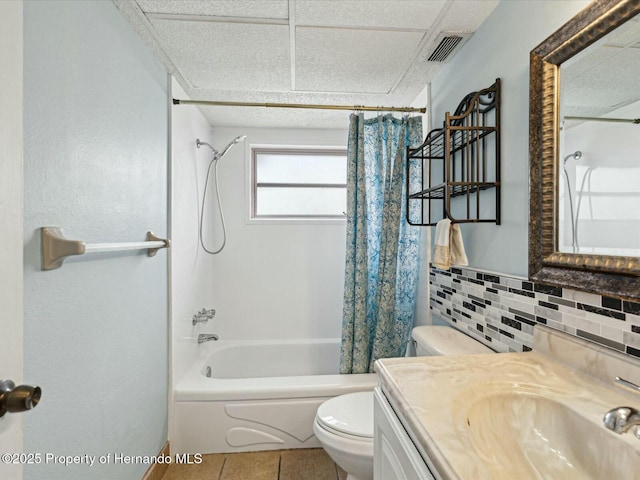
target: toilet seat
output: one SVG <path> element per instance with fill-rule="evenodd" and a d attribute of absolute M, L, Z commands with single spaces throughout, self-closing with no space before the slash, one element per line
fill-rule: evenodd
<path fill-rule="evenodd" d="M 317 423 L 324 429 L 339 436 L 350 438 L 356 438 L 363 441 L 373 440 L 373 391 L 346 394 L 333 398 L 323 403 L 317 410 L 316 419 Z"/>

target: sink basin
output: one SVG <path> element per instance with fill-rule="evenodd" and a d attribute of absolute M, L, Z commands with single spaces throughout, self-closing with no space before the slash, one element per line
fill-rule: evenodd
<path fill-rule="evenodd" d="M 540 396 L 507 392 L 485 396 L 472 403 L 466 412 L 465 427 L 466 433 L 481 461 L 490 472 L 493 478 L 500 479 L 530 478 L 535 479 L 571 479 L 640 478 L 640 442 L 630 433 L 623 436 L 607 430 L 602 424 L 601 419 L 584 417 L 559 401 Z"/>
<path fill-rule="evenodd" d="M 405 427 L 436 477 L 454 480 L 562 480 L 609 479 L 640 480 L 640 441 L 629 431 L 621 435 L 604 428 L 603 417 L 606 412 L 621 406 L 640 407 L 640 395 L 615 387 L 615 378 L 619 376 L 640 385 L 640 360 L 539 325 L 534 330 L 534 350 L 524 353 L 383 359 L 376 363 L 382 388 Z"/>

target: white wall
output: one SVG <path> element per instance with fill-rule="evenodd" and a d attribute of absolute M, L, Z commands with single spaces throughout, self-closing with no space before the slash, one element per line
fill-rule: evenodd
<path fill-rule="evenodd" d="M 345 116 L 345 130 L 214 128 L 212 144 L 219 150 L 238 135 L 247 135 L 245 142 L 232 148 L 221 162 L 219 168 L 221 195 L 227 226 L 227 245 L 221 253 L 209 259 L 198 252 L 199 261 L 207 260 L 211 266 L 207 286 L 211 285 L 208 306 L 217 309 L 217 317 L 207 325 L 199 328 L 198 332 L 217 333 L 224 339 L 249 339 L 339 337 L 341 333 L 346 224 L 248 224 L 247 181 L 250 144 L 346 146 L 348 119 Z M 209 248 L 215 248 L 220 240 L 219 218 L 215 216 L 214 185 L 210 185 L 207 209 L 212 215 L 205 219 L 205 240 Z M 198 161 L 207 164 L 211 154 L 202 148 L 198 153 Z"/>
<path fill-rule="evenodd" d="M 25 279 L 25 378 L 42 387 L 42 400 L 36 409 L 25 414 L 25 451 L 69 455 L 156 455 L 167 440 L 168 318 L 166 249 L 151 259 L 143 252 L 97 254 L 67 260 L 60 270 L 41 272 L 39 227 L 61 226 L 68 237 L 93 243 L 143 240 L 148 229 L 162 236 L 167 232 L 167 75 L 111 2 L 29 1 L 24 3 Z M 102 479 L 139 480 L 148 466 L 119 464 L 66 466 L 43 462 L 25 467 L 25 479 Z"/>
<path fill-rule="evenodd" d="M 501 116 L 502 160 L 502 223 L 499 227 L 494 224 L 461 225 L 470 266 L 488 270 L 520 275 L 527 275 L 529 194 L 528 187 L 529 60 L 529 52 L 588 4 L 588 0 L 536 1 L 524 1 L 502 1 L 481 27 L 454 58 L 444 68 L 432 84 L 433 125 L 438 127 L 444 119 L 445 111 L 454 111 L 460 100 L 468 93 L 491 85 L 498 77 L 502 79 L 502 101 Z"/>
<path fill-rule="evenodd" d="M 206 146 L 196 149 L 196 138 L 213 145 L 212 128 L 195 106 L 176 105 L 172 106 L 172 187 L 171 226 L 172 236 L 171 263 L 172 301 L 172 383 L 174 387 L 197 356 L 198 350 L 196 339 L 201 326 L 193 327 L 191 320 L 193 315 L 203 307 L 210 308 L 212 303 L 213 279 L 213 257 L 207 255 L 199 248 L 198 231 L 200 205 L 206 172 L 211 152 Z M 174 98 L 184 99 L 188 96 L 174 79 L 172 85 L 172 94 Z"/>

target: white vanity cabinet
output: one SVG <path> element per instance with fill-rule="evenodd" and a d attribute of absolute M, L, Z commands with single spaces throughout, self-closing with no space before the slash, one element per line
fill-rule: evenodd
<path fill-rule="evenodd" d="M 380 388 L 376 387 L 374 397 L 374 480 L 436 480 L 410 438 Z"/>

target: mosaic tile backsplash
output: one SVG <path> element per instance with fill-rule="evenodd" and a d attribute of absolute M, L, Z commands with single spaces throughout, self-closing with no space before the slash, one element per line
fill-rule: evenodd
<path fill-rule="evenodd" d="M 448 272 L 432 267 L 430 271 L 430 307 L 432 311 L 454 326 L 498 352 L 518 352 L 531 350 L 533 342 L 533 329 L 536 324 L 544 324 L 550 327 L 640 358 L 640 303 L 620 300 L 604 296 L 531 282 L 525 279 L 502 274 L 488 273 L 473 269 L 452 267 Z"/>

